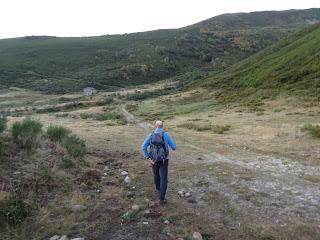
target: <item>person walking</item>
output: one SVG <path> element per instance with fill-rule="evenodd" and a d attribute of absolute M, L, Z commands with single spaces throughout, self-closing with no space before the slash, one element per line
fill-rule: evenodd
<path fill-rule="evenodd" d="M 154 178 L 154 183 L 159 196 L 159 200 L 160 204 L 165 204 L 166 200 L 165 195 L 166 195 L 168 180 L 168 172 L 169 150 L 169 146 L 172 150 L 176 150 L 176 144 L 170 134 L 163 129 L 163 122 L 158 119 L 155 123 L 155 129 L 152 133 L 148 134 L 141 146 L 141 149 L 143 153 L 144 158 L 148 160 L 151 164 Z"/>

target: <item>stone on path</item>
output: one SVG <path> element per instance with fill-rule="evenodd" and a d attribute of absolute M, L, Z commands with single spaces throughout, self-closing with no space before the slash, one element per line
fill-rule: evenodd
<path fill-rule="evenodd" d="M 57 235 L 55 235 L 48 240 L 58 240 L 60 237 Z"/>
<path fill-rule="evenodd" d="M 198 232 L 194 232 L 193 235 L 193 239 L 196 240 L 203 240 L 202 235 Z"/>
<path fill-rule="evenodd" d="M 64 235 L 58 240 L 68 240 L 68 237 L 65 235 Z"/>
<path fill-rule="evenodd" d="M 126 171 L 122 171 L 121 174 L 123 176 L 127 176 L 128 174 L 128 172 Z"/>
<path fill-rule="evenodd" d="M 72 210 L 75 212 L 77 212 L 82 211 L 87 209 L 87 207 L 79 204 L 72 206 Z"/>
<path fill-rule="evenodd" d="M 131 180 L 129 176 L 126 176 L 124 180 L 125 183 L 128 184 L 132 181 Z"/>
<path fill-rule="evenodd" d="M 131 209 L 135 211 L 139 211 L 140 210 L 140 206 L 136 204 L 134 204 Z"/>

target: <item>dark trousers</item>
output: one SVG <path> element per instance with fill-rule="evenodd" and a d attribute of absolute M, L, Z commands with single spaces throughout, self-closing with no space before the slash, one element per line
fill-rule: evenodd
<path fill-rule="evenodd" d="M 159 192 L 159 196 L 160 200 L 164 200 L 166 195 L 168 179 L 168 160 L 167 160 L 164 162 L 155 163 L 152 167 L 154 178 L 154 183 L 156 187 L 156 188 Z"/>

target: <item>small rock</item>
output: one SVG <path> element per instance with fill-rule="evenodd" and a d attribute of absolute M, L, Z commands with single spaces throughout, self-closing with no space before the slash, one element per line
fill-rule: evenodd
<path fill-rule="evenodd" d="M 203 160 L 203 158 L 202 157 L 198 157 L 197 160 Z"/>
<path fill-rule="evenodd" d="M 148 225 L 150 223 L 146 222 L 141 222 L 145 225 Z"/>
<path fill-rule="evenodd" d="M 99 189 L 96 190 L 97 193 L 101 193 L 101 190 Z"/>
<path fill-rule="evenodd" d="M 183 192 L 185 191 L 182 190 L 178 191 L 178 195 L 181 197 L 183 197 L 185 193 Z"/>
<path fill-rule="evenodd" d="M 85 240 L 85 238 L 72 238 L 74 239 L 70 239 L 73 240 Z"/>
<path fill-rule="evenodd" d="M 167 220 L 166 221 L 165 219 L 164 224 L 168 224 L 167 225 L 171 223 Z"/>
<path fill-rule="evenodd" d="M 137 174 L 144 174 L 146 172 L 141 170 L 137 172 L 139 173 Z"/>
<path fill-rule="evenodd" d="M 193 239 L 196 240 L 203 240 L 202 235 L 198 232 L 194 232 L 193 235 Z"/>
<path fill-rule="evenodd" d="M 191 194 L 192 193 L 189 192 L 185 193 L 185 197 L 187 197 L 187 198 L 191 196 Z"/>
<path fill-rule="evenodd" d="M 58 240 L 60 237 L 57 235 L 55 235 L 48 240 Z"/>
<path fill-rule="evenodd" d="M 135 196 L 134 192 L 128 192 L 127 195 L 128 198 L 133 198 Z"/>
<path fill-rule="evenodd" d="M 82 211 L 87 209 L 87 207 L 82 205 L 78 205 L 80 204 L 72 206 L 72 210 L 75 212 L 77 212 Z"/>
<path fill-rule="evenodd" d="M 107 167 L 106 165 L 104 168 L 104 171 L 108 171 L 109 169 L 108 165 Z"/>
<path fill-rule="evenodd" d="M 68 240 L 68 237 L 65 235 L 64 235 L 58 240 Z"/>
<path fill-rule="evenodd" d="M 122 171 L 121 174 L 123 176 L 127 176 L 128 174 L 128 172 L 126 171 Z"/>
<path fill-rule="evenodd" d="M 156 206 L 156 203 L 152 201 L 150 201 L 148 205 L 151 209 L 152 208 Z"/>
<path fill-rule="evenodd" d="M 19 171 L 15 171 L 17 172 L 13 172 L 13 175 L 18 175 L 22 173 Z"/>
<path fill-rule="evenodd" d="M 126 176 L 124 180 L 125 183 L 128 184 L 132 181 L 131 180 L 129 176 Z"/>
<path fill-rule="evenodd" d="M 140 210 L 140 206 L 136 204 L 134 204 L 131 209 L 135 211 L 139 211 Z"/>
<path fill-rule="evenodd" d="M 149 211 L 148 209 L 144 211 L 144 214 L 150 214 L 150 209 Z"/>
<path fill-rule="evenodd" d="M 104 176 L 107 176 L 107 173 L 103 173 Z"/>

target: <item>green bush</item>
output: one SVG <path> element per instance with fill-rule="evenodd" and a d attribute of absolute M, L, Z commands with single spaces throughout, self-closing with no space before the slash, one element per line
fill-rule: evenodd
<path fill-rule="evenodd" d="M 76 135 L 72 134 L 67 136 L 63 139 L 63 145 L 66 149 L 69 155 L 75 158 L 82 158 L 86 153 L 86 144 L 84 140 L 80 138 Z"/>
<path fill-rule="evenodd" d="M 0 201 L 0 223 L 6 223 L 12 225 L 16 225 L 22 222 L 29 214 L 26 204 L 20 199 L 16 198 Z"/>
<path fill-rule="evenodd" d="M 49 139 L 54 142 L 62 142 L 65 137 L 71 133 L 71 130 L 61 126 L 49 126 L 47 129 L 47 130 L 46 134 Z"/>
<path fill-rule="evenodd" d="M 69 169 L 75 167 L 75 164 L 71 159 L 67 158 L 63 158 L 61 161 L 60 166 L 59 164 L 60 168 L 65 169 Z"/>
<path fill-rule="evenodd" d="M 22 148 L 29 150 L 38 144 L 39 139 L 42 133 L 42 125 L 40 122 L 33 120 L 29 118 L 25 118 L 22 122 L 15 122 L 12 127 L 11 132 L 15 143 Z"/>
<path fill-rule="evenodd" d="M 302 129 L 304 131 L 308 131 L 311 136 L 316 138 L 320 138 L 320 127 L 319 125 L 305 124 Z"/>
<path fill-rule="evenodd" d="M 0 117 L 0 133 L 1 133 L 5 130 L 7 125 L 7 121 L 6 117 Z"/>

